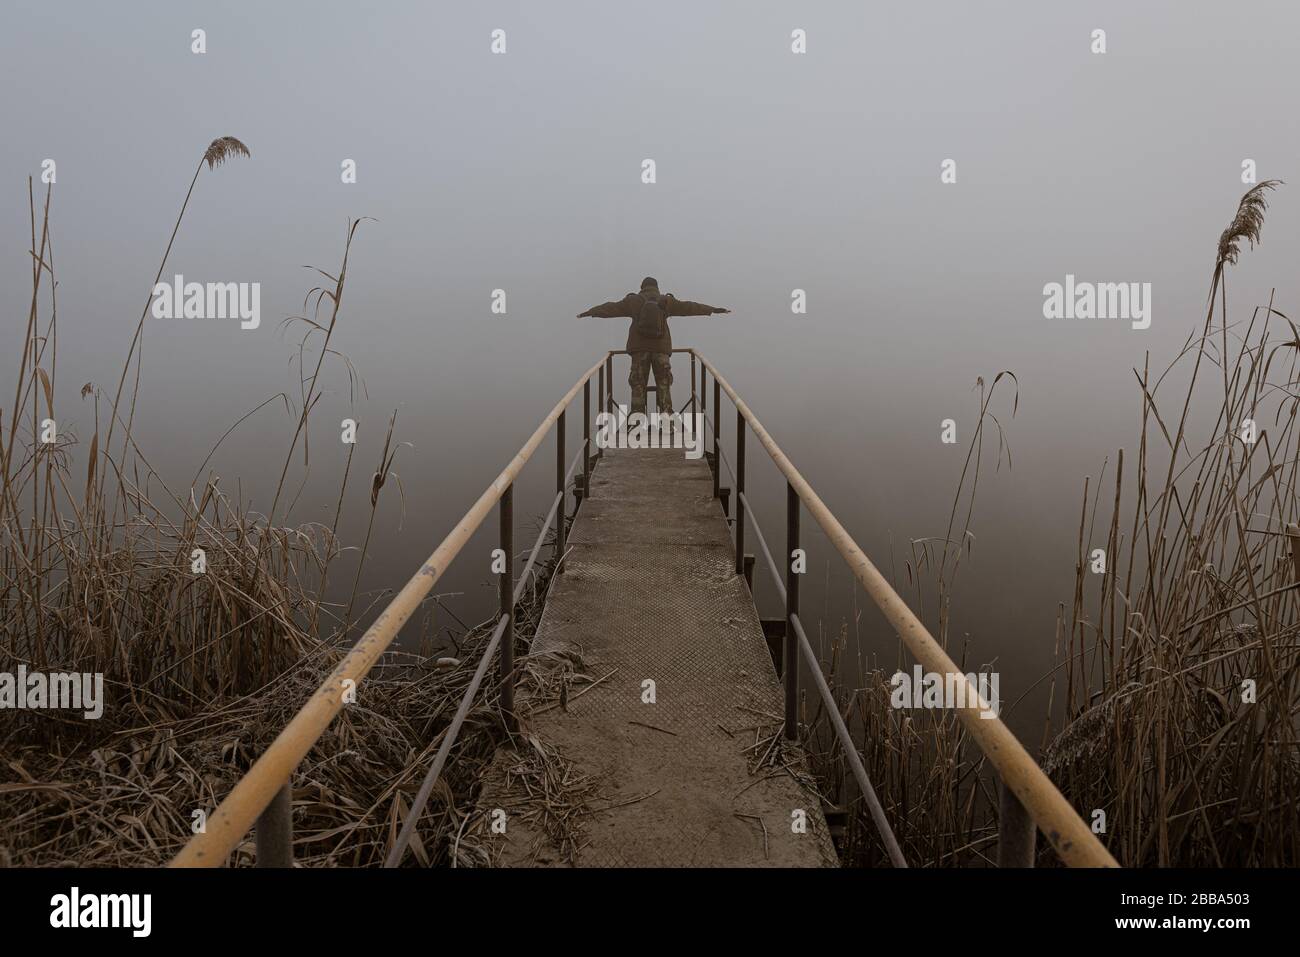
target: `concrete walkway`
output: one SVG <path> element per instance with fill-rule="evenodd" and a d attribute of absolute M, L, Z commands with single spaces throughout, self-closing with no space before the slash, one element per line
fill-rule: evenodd
<path fill-rule="evenodd" d="M 777 762 L 753 771 L 781 723 L 782 692 L 746 582 L 736 573 L 729 531 L 704 459 L 688 460 L 681 450 L 606 451 L 592 476 L 592 487 L 571 530 L 566 565 L 554 584 L 531 652 L 578 652 L 598 684 L 574 683 L 565 709 L 520 698 L 527 728 L 598 786 L 582 819 L 577 866 L 835 866 L 837 862 L 817 796 L 796 778 L 808 781 L 801 752 L 787 747 Z M 491 837 L 503 866 L 550 866 L 569 864 L 540 831 L 515 814 L 504 834 Z M 529 797 L 505 786 L 513 752 L 502 748 L 484 778 L 479 808 L 519 808 Z M 794 833 L 792 821 L 806 819 L 806 833 Z M 647 703 L 647 681 L 653 681 L 654 703 Z"/>

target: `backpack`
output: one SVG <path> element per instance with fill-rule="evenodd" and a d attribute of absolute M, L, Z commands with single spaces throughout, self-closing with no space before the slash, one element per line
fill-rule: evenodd
<path fill-rule="evenodd" d="M 662 338 L 666 332 L 666 318 L 668 310 L 667 295 L 651 296 L 642 293 L 637 296 L 643 301 L 634 323 L 635 332 L 641 337 L 653 339 Z"/>

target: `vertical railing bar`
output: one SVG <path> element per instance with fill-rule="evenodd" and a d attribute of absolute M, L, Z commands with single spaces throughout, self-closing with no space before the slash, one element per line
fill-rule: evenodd
<path fill-rule="evenodd" d="M 290 780 L 281 787 L 258 818 L 255 827 L 256 868 L 293 868 L 292 785 Z"/>
<path fill-rule="evenodd" d="M 721 406 L 720 397 L 720 384 L 716 374 L 713 383 L 714 409 L 714 454 L 718 464 L 714 468 L 713 495 L 715 499 L 720 498 L 721 444 L 722 437 L 720 415 Z"/>
<path fill-rule="evenodd" d="M 792 741 L 798 740 L 798 713 L 799 657 L 793 619 L 799 612 L 799 574 L 794 569 L 794 553 L 799 547 L 800 527 L 800 499 L 792 484 L 787 481 L 787 545 L 785 558 L 786 566 L 786 631 L 784 645 L 785 738 Z"/>
<path fill-rule="evenodd" d="M 561 496 L 556 529 L 556 559 L 555 574 L 561 571 L 561 560 L 564 554 L 567 535 L 564 495 L 566 484 L 565 472 L 566 468 L 565 450 L 567 410 L 560 412 L 556 425 L 556 491 Z"/>
<path fill-rule="evenodd" d="M 583 482 L 582 501 L 586 500 L 590 493 L 591 455 L 590 429 L 592 424 L 590 378 L 588 377 L 584 384 L 583 417 Z"/>
<path fill-rule="evenodd" d="M 700 375 L 700 411 L 702 415 L 707 415 L 707 377 L 708 371 L 705 365 L 701 362 Z M 707 432 L 704 440 L 706 443 L 705 448 L 707 452 Z"/>
<path fill-rule="evenodd" d="M 707 368 L 701 362 L 700 377 L 700 411 L 705 427 L 703 442 L 705 460 L 711 469 L 717 468 L 709 452 L 709 436 L 712 426 L 708 419 L 707 398 Z"/>
<path fill-rule="evenodd" d="M 745 490 L 745 446 L 746 424 L 741 411 L 737 408 L 736 417 L 736 446 L 737 462 L 735 479 L 736 491 L 736 526 L 735 531 L 736 569 L 737 575 L 744 575 L 745 507 L 741 497 Z"/>
<path fill-rule="evenodd" d="M 999 868 L 1033 868 L 1035 863 L 1037 828 L 1033 820 L 1004 780 L 1000 785 L 999 812 L 999 836 L 997 862 Z"/>
<path fill-rule="evenodd" d="M 696 397 L 696 357 L 693 350 L 690 355 L 690 360 L 691 398 L 693 408 Z"/>
<path fill-rule="evenodd" d="M 602 414 L 606 411 L 604 403 L 605 399 L 605 368 L 603 362 L 600 367 L 598 376 L 597 403 L 598 414 Z"/>
<path fill-rule="evenodd" d="M 499 547 L 504 554 L 504 570 L 499 577 L 500 614 L 507 617 L 500 650 L 501 706 L 503 720 L 511 733 L 517 729 L 514 710 L 514 610 L 512 573 L 513 563 L 513 482 L 502 493 L 499 503 L 500 531 Z"/>
<path fill-rule="evenodd" d="M 606 355 L 606 371 L 605 382 L 607 393 L 606 411 L 613 413 L 614 409 L 612 381 L 613 372 L 612 369 L 612 353 Z"/>

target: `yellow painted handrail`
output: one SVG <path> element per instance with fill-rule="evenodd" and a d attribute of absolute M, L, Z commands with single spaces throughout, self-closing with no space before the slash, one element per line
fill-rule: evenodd
<path fill-rule="evenodd" d="M 345 692 L 368 674 L 387 647 L 516 478 L 567 406 L 616 351 L 612 351 L 590 368 L 555 406 L 515 456 L 335 668 L 306 703 L 208 818 L 205 832 L 194 835 L 169 865 L 177 867 L 220 866 L 239 844 L 343 706 Z M 988 718 L 977 694 L 971 695 L 975 705 L 955 709 L 968 732 L 1066 864 L 1073 866 L 1119 866 L 999 717 Z M 959 675 L 959 669 L 879 571 L 873 565 L 733 389 L 710 362 L 692 349 L 685 349 L 713 375 L 798 496 L 920 664 L 934 673 Z"/>
<path fill-rule="evenodd" d="M 981 700 L 974 690 L 967 700 L 977 704 L 956 709 L 960 721 L 1061 858 L 1068 866 L 1115 867 L 1120 866 L 1003 722 L 978 706 Z M 963 673 L 842 526 L 728 382 L 705 357 L 691 350 L 724 390 L 802 502 L 919 663 L 930 672 L 947 675 Z"/>
<path fill-rule="evenodd" d="M 577 394 L 605 362 L 604 358 L 590 368 L 555 406 L 516 455 L 346 655 L 206 821 L 205 832 L 194 835 L 168 866 L 180 867 L 221 866 L 342 708 L 347 682 L 359 684 L 492 509 L 519 474 L 549 430 Z"/>

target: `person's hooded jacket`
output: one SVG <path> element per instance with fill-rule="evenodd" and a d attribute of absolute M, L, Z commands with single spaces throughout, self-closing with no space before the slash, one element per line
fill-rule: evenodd
<path fill-rule="evenodd" d="M 587 310 L 578 317 L 617 318 L 628 318 L 633 320 L 627 340 L 626 348 L 628 352 L 672 353 L 671 333 L 665 320 L 662 335 L 658 337 L 650 337 L 638 331 L 636 319 L 640 316 L 647 295 L 659 298 L 664 317 L 708 315 L 730 312 L 729 310 L 696 302 L 678 299 L 671 294 L 661 295 L 654 279 L 648 277 L 642 282 L 641 293 L 629 293 L 620 300 L 607 302 Z"/>

